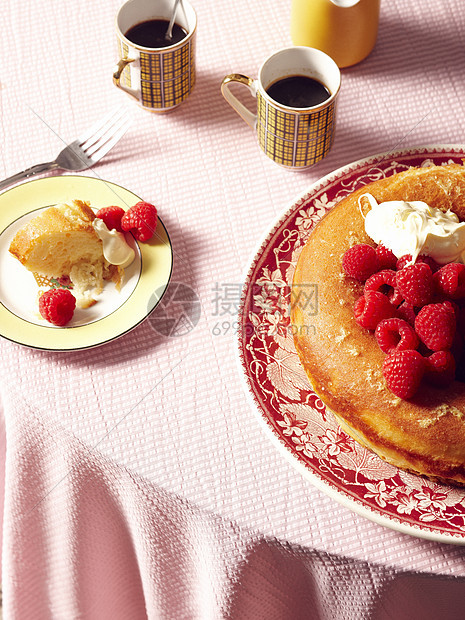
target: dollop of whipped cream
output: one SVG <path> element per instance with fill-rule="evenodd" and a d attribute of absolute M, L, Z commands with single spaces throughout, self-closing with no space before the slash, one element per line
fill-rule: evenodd
<path fill-rule="evenodd" d="M 124 234 L 115 229 L 109 230 L 104 221 L 98 217 L 93 220 L 93 226 L 96 233 L 103 243 L 103 254 L 108 263 L 125 268 L 129 266 L 133 261 L 135 257 L 135 252 L 126 241 Z"/>
<path fill-rule="evenodd" d="M 460 222 L 456 214 L 449 210 L 444 212 L 421 201 L 386 201 L 378 204 L 375 198 L 371 194 L 365 193 L 359 199 L 359 207 L 363 198 L 368 200 L 371 208 L 365 217 L 365 230 L 368 235 L 375 243 L 383 245 L 391 250 L 397 258 L 408 254 L 412 256 L 413 263 L 420 254 L 430 255 L 438 264 L 445 264 L 451 262 L 465 262 L 465 222 Z"/>

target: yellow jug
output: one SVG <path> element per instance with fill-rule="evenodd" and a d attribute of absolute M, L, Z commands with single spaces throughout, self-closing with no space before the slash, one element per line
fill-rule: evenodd
<path fill-rule="evenodd" d="M 372 50 L 376 42 L 379 18 L 380 0 L 292 0 L 291 11 L 291 36 L 293 44 L 297 46 L 308 46 L 322 50 L 333 58 L 340 68 L 351 66 L 366 58 Z"/>

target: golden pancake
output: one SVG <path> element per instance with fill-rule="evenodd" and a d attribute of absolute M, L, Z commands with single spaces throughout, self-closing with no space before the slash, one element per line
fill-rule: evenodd
<path fill-rule="evenodd" d="M 358 197 L 368 192 L 379 202 L 395 200 L 422 201 L 443 211 L 451 210 L 465 222 L 465 167 L 455 164 L 411 169 L 367 185 L 345 198 L 323 217 L 310 236 L 298 259 L 293 282 L 294 291 L 291 318 L 296 349 L 314 391 L 334 414 L 343 430 L 391 464 L 414 473 L 447 483 L 465 486 L 465 383 L 456 380 L 447 388 L 434 387 L 423 382 L 415 396 L 408 400 L 399 399 L 388 388 L 382 374 L 382 366 L 386 355 L 380 349 L 373 334 L 356 323 L 354 316 L 354 303 L 363 293 L 363 284 L 345 275 L 342 269 L 342 256 L 347 249 L 356 243 L 376 244 L 365 234 L 363 215 L 359 207 Z M 309 282 L 318 286 L 318 314 L 307 317 L 298 302 L 298 289 Z M 310 322 L 315 329 L 304 329 Z"/>

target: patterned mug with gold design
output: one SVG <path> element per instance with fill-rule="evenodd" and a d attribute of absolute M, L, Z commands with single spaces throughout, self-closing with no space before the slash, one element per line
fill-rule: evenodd
<path fill-rule="evenodd" d="M 119 60 L 113 74 L 113 81 L 115 85 L 135 98 L 143 108 L 156 112 L 166 112 L 178 106 L 189 96 L 195 83 L 195 40 L 197 21 L 195 10 L 187 0 L 181 0 L 177 7 L 174 26 L 170 38 L 166 36 L 169 24 L 175 5 L 175 0 L 130 0 L 121 6 L 116 17 L 116 26 Z"/>
<path fill-rule="evenodd" d="M 312 166 L 328 154 L 333 143 L 336 117 L 336 101 L 341 82 L 341 73 L 336 63 L 327 55 L 319 50 L 303 46 L 294 46 L 277 51 L 266 59 L 258 71 L 258 79 L 253 79 L 241 74 L 229 74 L 222 80 L 221 91 L 225 99 L 233 108 L 257 133 L 260 147 L 267 156 L 280 165 L 293 170 L 303 170 Z M 231 87 L 235 83 L 245 85 L 257 100 L 257 110 L 253 112 L 233 94 Z"/>

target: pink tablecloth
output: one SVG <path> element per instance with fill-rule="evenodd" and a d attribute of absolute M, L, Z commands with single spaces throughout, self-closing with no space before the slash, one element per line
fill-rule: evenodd
<path fill-rule="evenodd" d="M 327 159 L 301 175 L 277 167 L 259 152 L 254 134 L 222 99 L 219 87 L 223 76 L 234 71 L 254 76 L 262 60 L 275 49 L 290 45 L 290 2 L 259 3 L 194 0 L 198 14 L 197 85 L 189 101 L 173 113 L 158 117 L 140 109 L 112 86 L 111 74 L 117 52 L 112 22 L 120 2 L 5 1 L 0 15 L 2 71 L 0 75 L 1 149 L 0 176 L 4 177 L 50 157 L 107 109 L 125 101 L 133 116 L 133 126 L 117 147 L 89 174 L 117 183 L 156 204 L 172 240 L 174 256 L 172 283 L 185 284 L 197 293 L 201 310 L 194 328 L 175 338 L 162 335 L 147 320 L 124 337 L 95 349 L 65 353 L 31 350 L 2 338 L 0 384 L 4 426 L 2 452 L 5 464 L 2 576 L 4 612 L 6 619 L 244 619 L 324 619 L 457 618 L 465 593 L 465 551 L 461 545 L 448 545 L 403 534 L 365 519 L 318 490 L 277 451 L 261 428 L 243 389 L 235 352 L 234 325 L 244 271 L 260 240 L 275 220 L 312 182 L 344 164 L 372 154 L 415 145 L 464 142 L 465 83 L 463 79 L 465 18 L 461 0 L 394 0 L 382 2 L 379 36 L 374 52 L 361 64 L 343 71 L 335 145 Z"/>

